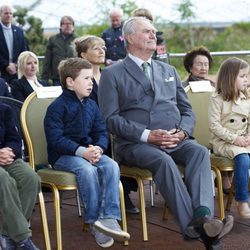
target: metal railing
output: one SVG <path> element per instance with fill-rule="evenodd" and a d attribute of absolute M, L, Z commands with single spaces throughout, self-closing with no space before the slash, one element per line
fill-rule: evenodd
<path fill-rule="evenodd" d="M 244 50 L 242 51 L 226 51 L 220 52 L 211 52 L 209 53 L 213 56 L 235 56 L 250 55 L 250 50 Z M 165 53 L 167 54 L 163 54 L 156 56 L 160 59 L 173 58 L 184 57 L 186 53 Z M 44 59 L 44 56 L 38 56 L 39 61 Z"/>
<path fill-rule="evenodd" d="M 241 51 L 231 51 L 215 52 L 210 52 L 211 56 L 235 56 L 250 55 L 250 50 L 245 50 Z M 186 53 L 169 53 L 168 56 L 170 58 L 184 57 Z"/>

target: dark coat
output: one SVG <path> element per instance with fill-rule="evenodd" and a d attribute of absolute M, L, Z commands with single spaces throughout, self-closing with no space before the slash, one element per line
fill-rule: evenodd
<path fill-rule="evenodd" d="M 89 98 L 85 98 L 83 102 L 78 99 L 74 91 L 64 90 L 62 94 L 48 107 L 44 122 L 45 131 L 48 147 L 48 160 L 53 166 L 54 164 L 60 156 L 67 155 L 74 155 L 79 146 L 89 147 L 87 145 L 98 145 L 104 150 L 106 150 L 108 143 L 108 135 L 104 121 L 100 111 L 96 103 Z"/>
<path fill-rule="evenodd" d="M 89 97 L 96 102 L 99 107 L 98 102 L 98 86 L 95 79 L 93 78 L 92 80 L 93 84 L 93 88 L 91 93 Z"/>
<path fill-rule="evenodd" d="M 74 33 L 70 35 L 66 38 L 60 33 L 59 33 L 55 35 L 51 37 L 50 37 L 46 48 L 45 57 L 43 64 L 43 69 L 41 77 L 42 79 L 47 81 L 50 79 L 55 80 L 59 80 L 58 66 L 60 62 L 61 61 L 67 58 L 73 57 L 74 55 L 74 51 L 71 45 L 76 36 Z"/>
<path fill-rule="evenodd" d="M 11 107 L 7 105 L 0 102 L 0 148 L 9 147 L 13 149 L 15 156 L 15 161 L 17 158 L 21 158 L 22 153 L 21 149 L 22 145 L 20 136 L 19 135 L 15 126 L 14 115 L 13 115 Z"/>
<path fill-rule="evenodd" d="M 0 78 L 0 96 L 2 96 L 11 97 L 8 87 L 4 79 Z"/>
<path fill-rule="evenodd" d="M 121 27 L 114 29 L 115 28 L 110 28 L 104 31 L 102 35 L 102 38 L 105 42 L 105 44 L 107 48 L 106 55 L 106 59 L 110 59 L 114 61 L 125 58 L 126 54 L 127 54 L 126 51 L 124 43 L 124 39 L 122 33 L 122 25 Z"/>
<path fill-rule="evenodd" d="M 24 36 L 23 30 L 21 28 L 14 25 L 11 25 L 11 26 L 13 33 L 13 63 L 17 63 L 18 56 L 19 56 L 21 52 L 28 50 L 28 46 Z M 1 24 L 0 27 L 0 69 L 2 77 L 8 82 L 9 78 L 13 78 L 6 70 L 6 68 L 9 64 L 9 53 L 7 45 L 3 31 Z M 15 78 L 17 78 L 17 75 L 15 75 Z"/>
<path fill-rule="evenodd" d="M 11 85 L 11 89 L 12 95 L 14 98 L 23 102 L 24 102 L 27 97 L 34 91 L 30 84 L 29 83 L 25 76 L 21 76 L 23 77 L 15 81 L 15 83 Z M 39 80 L 38 81 L 39 83 L 44 86 L 47 86 L 46 82 Z"/>

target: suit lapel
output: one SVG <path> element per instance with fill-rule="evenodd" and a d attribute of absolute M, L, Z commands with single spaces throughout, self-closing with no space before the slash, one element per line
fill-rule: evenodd
<path fill-rule="evenodd" d="M 11 28 L 12 26 L 13 38 L 13 60 L 18 57 L 17 53 L 18 49 L 17 49 L 18 47 L 16 43 L 17 42 L 19 42 L 17 31 L 15 27 L 15 26 L 12 25 Z"/>
<path fill-rule="evenodd" d="M 162 74 L 162 69 L 160 65 L 156 62 L 153 59 L 152 62 L 152 82 L 154 89 L 154 101 L 152 107 L 156 104 L 158 95 L 161 95 L 161 85 L 164 81 Z"/>

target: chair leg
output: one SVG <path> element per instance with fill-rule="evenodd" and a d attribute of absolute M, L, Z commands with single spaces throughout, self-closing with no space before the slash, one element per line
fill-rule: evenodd
<path fill-rule="evenodd" d="M 43 230 L 44 234 L 44 238 L 46 249 L 47 250 L 51 250 L 51 247 L 49 233 L 47 219 L 45 206 L 43 194 L 41 191 L 38 195 L 39 198 L 40 212 L 42 220 Z"/>
<path fill-rule="evenodd" d="M 150 193 L 151 207 L 154 207 L 154 191 L 153 184 L 153 180 L 149 180 L 150 189 Z"/>
<path fill-rule="evenodd" d="M 163 215 L 162 219 L 165 220 L 169 219 L 168 218 L 169 211 L 167 203 L 165 202 L 164 206 Z"/>
<path fill-rule="evenodd" d="M 79 192 L 77 188 L 76 190 L 76 200 L 77 204 L 78 212 L 79 217 L 82 217 L 81 205 L 80 201 Z"/>
<path fill-rule="evenodd" d="M 214 183 L 215 179 L 215 173 L 212 169 L 211 171 L 211 175 L 212 187 L 213 197 L 215 197 L 215 187 Z"/>
<path fill-rule="evenodd" d="M 122 184 L 120 181 L 119 185 L 120 199 L 121 214 L 122 220 L 122 227 L 123 231 L 127 232 L 127 228 L 126 213 L 125 208 L 124 193 Z M 128 241 L 124 241 L 124 245 L 128 245 Z"/>
<path fill-rule="evenodd" d="M 138 178 L 138 176 L 136 179 L 137 181 L 140 199 L 140 204 L 142 227 L 143 235 L 143 239 L 144 241 L 148 241 L 147 223 L 146 217 L 145 200 L 144 191 L 143 182 L 142 178 Z"/>
<path fill-rule="evenodd" d="M 233 201 L 234 195 L 234 177 L 233 177 L 230 190 L 228 196 L 226 206 L 226 211 L 230 211 L 231 206 Z"/>
<path fill-rule="evenodd" d="M 217 180 L 217 185 L 218 197 L 219 213 L 219 217 L 222 221 L 224 219 L 225 215 L 224 206 L 223 193 L 222 182 L 221 173 L 218 168 L 217 168 L 213 166 L 212 165 L 212 170 L 215 172 Z"/>
<path fill-rule="evenodd" d="M 55 219 L 56 229 L 56 236 L 57 246 L 57 250 L 62 250 L 62 241 L 61 224 L 60 206 L 60 197 L 58 188 L 54 184 L 50 183 L 43 182 L 43 184 L 51 188 L 53 194 L 54 202 Z"/>
<path fill-rule="evenodd" d="M 231 206 L 233 201 L 234 195 L 234 187 L 233 183 L 232 183 L 228 196 L 226 206 L 226 211 L 230 211 Z"/>

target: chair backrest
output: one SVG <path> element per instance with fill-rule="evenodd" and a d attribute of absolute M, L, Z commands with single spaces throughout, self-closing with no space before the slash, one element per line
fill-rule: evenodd
<path fill-rule="evenodd" d="M 23 131 L 24 137 L 26 141 L 28 147 L 28 151 L 30 164 L 34 169 L 36 165 L 44 164 L 48 164 L 47 149 L 47 144 L 44 129 L 44 118 L 48 107 L 52 102 L 56 98 L 37 98 L 37 94 L 34 92 L 28 96 L 24 102 L 21 111 L 21 124 Z"/>
<path fill-rule="evenodd" d="M 189 85 L 185 89 L 186 92 L 189 100 L 192 106 L 193 112 L 195 113 L 196 117 L 196 124 L 193 133 L 193 135 L 198 142 L 199 143 L 209 148 L 210 133 L 209 129 L 208 116 L 208 111 L 209 103 L 212 92 L 192 92 L 192 91 Z"/>

